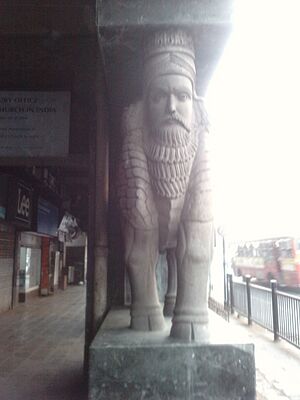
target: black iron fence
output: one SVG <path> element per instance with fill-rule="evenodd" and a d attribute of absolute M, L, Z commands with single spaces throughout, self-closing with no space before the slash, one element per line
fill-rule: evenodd
<path fill-rule="evenodd" d="M 239 282 L 233 281 L 232 275 L 227 275 L 227 295 L 228 307 L 232 313 L 236 312 L 248 319 L 249 326 L 252 321 L 273 332 L 275 341 L 281 337 L 300 349 L 300 298 L 292 295 L 277 291 L 277 284 L 275 280 L 270 280 L 271 288 L 266 288 L 250 283 L 250 277 L 246 277 L 245 282 Z"/>

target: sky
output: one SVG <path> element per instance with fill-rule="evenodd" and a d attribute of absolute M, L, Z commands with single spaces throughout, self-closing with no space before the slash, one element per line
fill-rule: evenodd
<path fill-rule="evenodd" d="M 300 1 L 294 0 L 277 1 L 259 0 L 240 0 L 235 2 L 234 27 L 208 88 L 206 95 L 206 103 L 210 118 L 215 194 L 214 206 L 217 226 L 222 226 L 227 235 L 243 239 L 251 239 L 290 235 L 300 236 L 300 25 L 298 19 L 300 12 Z"/>

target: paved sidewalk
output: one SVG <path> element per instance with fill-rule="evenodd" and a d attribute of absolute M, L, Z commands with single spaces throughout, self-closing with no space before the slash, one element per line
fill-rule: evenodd
<path fill-rule="evenodd" d="M 84 321 L 85 307 L 85 288 L 80 286 L 69 287 L 64 291 L 57 291 L 53 297 L 35 298 L 11 311 L 0 315 L 0 400 L 86 400 L 87 396 L 83 378 Z M 273 343 L 273 338 L 271 333 L 255 325 L 248 327 L 244 319 L 231 318 L 230 323 L 225 322 L 222 318 L 211 312 L 211 322 L 218 340 L 233 343 L 255 343 L 255 349 L 257 376 L 257 400 L 300 400 L 300 350 L 282 340 L 277 343 Z"/>
<path fill-rule="evenodd" d="M 273 334 L 262 328 L 256 325 L 248 327 L 244 321 L 232 321 L 233 324 L 239 324 L 236 328 L 240 328 L 249 338 L 255 345 L 255 354 L 257 374 L 257 386 L 258 400 L 300 400 L 300 349 L 297 348 L 283 340 L 276 342 L 273 341 Z"/>
<path fill-rule="evenodd" d="M 78 286 L 73 287 L 69 286 L 65 291 L 58 290 L 53 296 L 34 298 L 25 304 L 20 305 L 13 310 L 0 315 L 0 400 L 83 400 L 87 399 L 83 378 L 84 321 L 85 311 L 85 288 Z"/>
<path fill-rule="evenodd" d="M 215 314 L 211 312 L 211 323 L 221 333 L 223 338 L 229 342 L 242 343 L 254 343 L 255 347 L 256 379 L 257 400 L 300 400 L 300 350 L 292 345 L 282 340 L 274 342 L 272 333 L 255 324 L 249 327 L 246 320 L 247 319 L 231 317 L 229 324 Z M 220 333 L 218 337 L 220 340 Z"/>

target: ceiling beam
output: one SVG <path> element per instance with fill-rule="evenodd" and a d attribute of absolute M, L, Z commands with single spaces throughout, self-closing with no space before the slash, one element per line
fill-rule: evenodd
<path fill-rule="evenodd" d="M 88 154 L 72 154 L 65 157 L 12 157 L 0 157 L 0 166 L 15 166 L 13 167 L 22 166 L 31 167 L 35 166 L 48 167 L 52 166 L 55 167 L 60 167 L 83 170 L 84 169 L 88 169 L 89 162 L 89 158 Z"/>

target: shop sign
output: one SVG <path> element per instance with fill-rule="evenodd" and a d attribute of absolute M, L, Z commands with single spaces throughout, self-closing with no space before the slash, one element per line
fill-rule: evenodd
<path fill-rule="evenodd" d="M 19 182 L 17 185 L 17 206 L 15 218 L 23 222 L 30 223 L 31 219 L 32 209 L 32 190 L 27 187 L 21 183 Z"/>
<path fill-rule="evenodd" d="M 58 230 L 58 237 L 59 241 L 64 242 L 70 242 L 78 237 L 80 233 L 80 229 L 78 225 L 77 219 L 72 215 L 67 212 L 65 212 L 65 216 L 64 214 L 62 221 L 60 223 Z"/>
<path fill-rule="evenodd" d="M 58 207 L 57 207 L 44 199 L 40 197 L 38 201 L 37 224 L 37 232 L 43 234 L 54 236 L 57 236 L 58 221 L 59 213 Z"/>
<path fill-rule="evenodd" d="M 40 249 L 41 247 L 41 239 L 39 236 L 26 232 L 21 232 L 20 239 L 20 246 L 34 248 Z"/>
<path fill-rule="evenodd" d="M 68 155 L 69 137 L 70 113 L 70 92 L 59 91 L 55 92 L 8 91 L 0 91 L 0 156 L 5 157 L 56 157 Z"/>
<path fill-rule="evenodd" d="M 16 223 L 23 226 L 30 227 L 32 218 L 33 202 L 33 190 L 21 181 L 17 181 L 15 178 L 11 177 L 9 183 L 9 201 L 7 209 L 7 219 L 12 222 Z"/>

